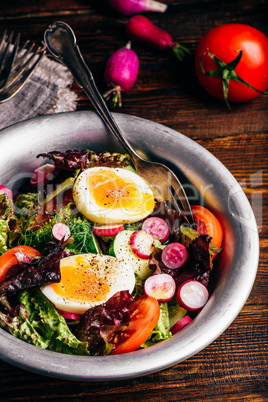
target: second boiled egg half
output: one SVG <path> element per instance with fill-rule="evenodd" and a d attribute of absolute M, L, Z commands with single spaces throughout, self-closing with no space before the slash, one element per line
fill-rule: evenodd
<path fill-rule="evenodd" d="M 87 169 L 79 175 L 74 185 L 73 194 L 74 201 L 79 211 L 87 218 L 93 222 L 102 224 L 131 223 L 137 222 L 148 216 L 154 210 L 154 201 L 153 192 L 141 177 L 135 173 L 126 169 L 106 167 L 96 167 Z"/>
<path fill-rule="evenodd" d="M 67 312 L 82 314 L 87 310 L 96 306 L 104 303 L 116 293 L 120 291 L 127 290 L 132 294 L 135 284 L 135 276 L 131 267 L 127 264 L 119 261 L 114 257 L 106 255 L 96 254 L 82 254 L 67 257 L 60 260 L 61 281 L 58 283 L 54 283 L 42 287 L 41 290 L 46 297 L 54 304 L 57 309 Z"/>

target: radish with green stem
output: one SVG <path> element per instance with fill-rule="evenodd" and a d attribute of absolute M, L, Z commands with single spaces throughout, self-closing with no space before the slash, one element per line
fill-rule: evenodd
<path fill-rule="evenodd" d="M 135 83 L 138 74 L 139 68 L 139 60 L 137 55 L 131 48 L 131 42 L 128 42 L 124 48 L 118 50 L 110 56 L 107 62 L 105 69 L 104 78 L 107 85 L 112 88 L 104 93 L 103 97 L 110 101 L 113 107 L 117 105 L 120 107 L 122 107 L 121 92 L 125 92 L 131 89 Z"/>
<path fill-rule="evenodd" d="M 113 9 L 117 12 L 121 14 L 126 16 L 142 12 L 160 12 L 162 13 L 166 11 L 167 7 L 167 5 L 161 2 L 153 0 L 107 0 L 107 2 L 110 6 Z"/>
<path fill-rule="evenodd" d="M 139 43 L 148 45 L 154 48 L 161 50 L 169 50 L 171 49 L 180 62 L 186 57 L 186 56 L 190 54 L 189 50 L 177 42 L 175 42 L 170 34 L 164 30 L 160 28 L 151 22 L 148 18 L 141 15 L 135 15 L 129 19 L 126 25 L 126 33 L 130 39 Z"/>

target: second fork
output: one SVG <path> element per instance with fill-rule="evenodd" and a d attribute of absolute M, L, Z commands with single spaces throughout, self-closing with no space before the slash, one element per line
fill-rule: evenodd
<path fill-rule="evenodd" d="M 30 77 L 40 62 L 45 53 L 45 49 L 39 46 L 35 51 L 35 44 L 32 44 L 27 48 L 29 41 L 20 46 L 20 32 L 17 36 L 13 44 L 13 40 L 14 32 L 7 36 L 7 31 L 4 32 L 0 40 L 0 104 L 8 100 L 18 93 L 23 87 Z"/>

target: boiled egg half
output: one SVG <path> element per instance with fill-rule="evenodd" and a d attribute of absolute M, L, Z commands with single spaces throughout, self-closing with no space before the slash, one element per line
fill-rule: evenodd
<path fill-rule="evenodd" d="M 83 254 L 79 255 L 75 255 L 64 258 L 60 260 L 61 282 L 52 284 L 41 287 L 41 292 L 54 304 L 57 309 L 67 312 L 82 314 L 87 310 L 91 308 L 104 303 L 116 293 L 123 290 L 128 290 L 132 294 L 135 284 L 135 276 L 131 267 L 125 263 L 120 262 L 114 257 L 106 255 L 96 254 Z"/>
<path fill-rule="evenodd" d="M 152 190 L 150 188 L 140 176 L 133 172 L 122 168 L 99 167 L 90 168 L 82 172 L 78 177 L 74 185 L 73 192 L 74 201 L 79 211 L 92 222 L 103 224 L 109 224 L 130 223 L 137 222 L 149 215 L 154 210 L 154 199 Z"/>

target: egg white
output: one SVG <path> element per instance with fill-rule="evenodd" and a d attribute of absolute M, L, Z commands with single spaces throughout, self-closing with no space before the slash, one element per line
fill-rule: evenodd
<path fill-rule="evenodd" d="M 46 297 L 54 304 L 57 309 L 67 312 L 82 314 L 87 310 L 91 308 L 104 303 L 119 291 L 127 290 L 131 293 L 133 292 L 135 284 L 135 276 L 131 267 L 126 263 L 118 261 L 117 258 L 111 256 L 98 254 L 81 254 L 79 255 L 75 255 L 64 258 L 60 261 L 60 267 L 61 271 L 65 267 L 74 266 L 77 270 L 82 269 L 90 274 L 95 274 L 98 280 L 102 280 L 109 285 L 109 291 L 101 302 L 93 299 L 83 300 L 76 299 L 78 301 L 68 300 L 68 294 L 63 297 L 56 293 L 51 284 L 42 287 L 41 290 Z M 80 285 L 84 288 L 87 284 L 83 284 Z"/>
<path fill-rule="evenodd" d="M 82 172 L 78 177 L 74 185 L 73 194 L 74 201 L 78 209 L 81 213 L 83 215 L 91 221 L 96 223 L 105 224 L 109 224 L 132 223 L 140 221 L 150 214 L 154 210 L 153 206 L 150 208 L 143 203 L 143 196 L 149 194 L 153 200 L 153 193 L 151 189 L 140 176 L 132 171 L 120 168 L 100 167 L 93 168 L 90 168 Z M 136 188 L 138 188 L 140 200 L 140 208 L 136 210 L 128 209 L 124 207 L 117 208 L 100 206 L 96 204 L 87 183 L 88 177 L 97 171 L 114 171 L 116 175 L 125 180 L 135 184 Z"/>

